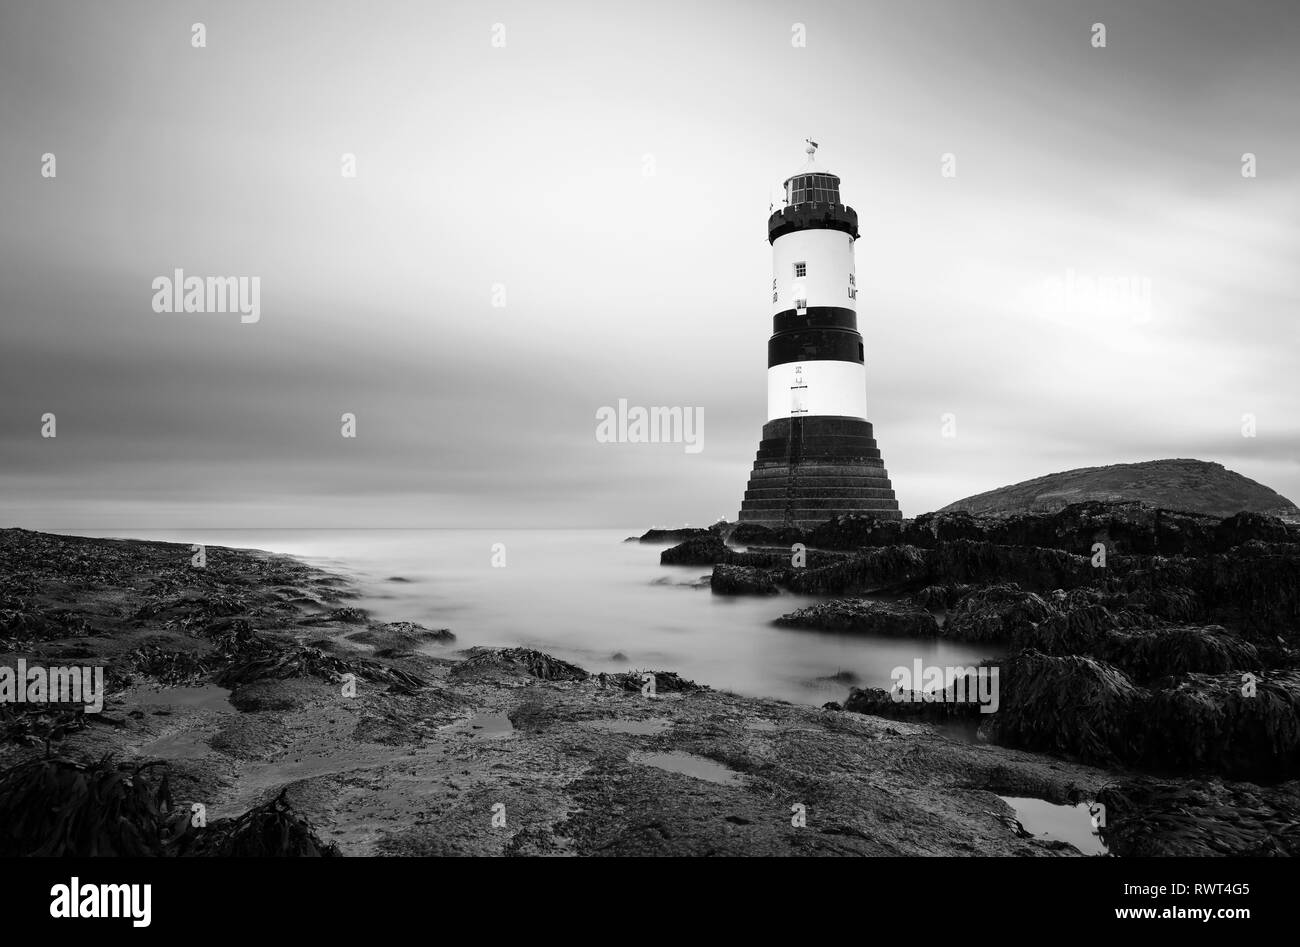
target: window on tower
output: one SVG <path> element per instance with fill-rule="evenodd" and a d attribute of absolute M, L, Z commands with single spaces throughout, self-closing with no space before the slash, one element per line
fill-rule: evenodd
<path fill-rule="evenodd" d="M 806 262 L 796 262 L 794 265 L 794 276 L 797 278 L 805 277 L 807 269 Z"/>

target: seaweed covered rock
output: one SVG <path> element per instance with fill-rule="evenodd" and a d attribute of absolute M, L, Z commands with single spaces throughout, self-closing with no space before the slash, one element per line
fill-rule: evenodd
<path fill-rule="evenodd" d="M 9 743 L 34 747 L 49 747 L 71 733 L 85 729 L 87 722 L 84 706 L 62 706 L 50 704 L 39 704 L 34 707 L 27 705 L 17 705 L 0 701 L 0 744 Z"/>
<path fill-rule="evenodd" d="M 812 546 L 833 550 L 850 550 L 862 548 L 896 545 L 903 542 L 903 524 L 899 521 L 880 520 L 870 514 L 858 513 L 848 513 L 834 518 L 815 527 L 808 535 L 807 543 Z"/>
<path fill-rule="evenodd" d="M 32 856 L 55 857 L 159 856 L 169 829 L 172 803 L 166 775 L 153 776 L 150 764 L 139 766 L 116 763 L 107 757 L 90 763 L 61 758 L 36 759 L 20 763 L 0 773 L 0 857 Z"/>
<path fill-rule="evenodd" d="M 951 608 L 961 599 L 977 587 L 973 585 L 956 583 L 942 583 L 944 584 L 928 585 L 911 595 L 913 601 L 921 607 L 934 611 L 945 611 Z"/>
<path fill-rule="evenodd" d="M 1232 673 L 1219 675 L 1189 674 L 1169 687 L 1154 691 L 1143 716 L 1143 761 L 1148 764 L 1186 771 L 1220 772 L 1236 778 L 1266 779 L 1296 774 L 1300 769 L 1300 671 L 1291 670 L 1261 676 Z"/>
<path fill-rule="evenodd" d="M 738 523 L 725 537 L 727 541 L 735 545 L 746 546 L 760 545 L 767 546 L 790 546 L 796 543 L 807 543 L 804 531 L 793 527 L 775 528 L 753 523 Z"/>
<path fill-rule="evenodd" d="M 1125 607 L 1132 610 L 1138 610 L 1163 620 L 1182 623 L 1193 622 L 1204 617 L 1207 613 L 1197 592 L 1185 586 L 1177 585 L 1149 586 L 1135 589 L 1122 596 Z"/>
<path fill-rule="evenodd" d="M 457 679 L 509 676 L 523 676 L 550 681 L 584 681 L 590 676 L 588 672 L 576 665 L 535 650 L 526 648 L 491 648 L 477 647 L 469 650 L 467 659 L 454 667 L 450 675 Z"/>
<path fill-rule="evenodd" d="M 28 598 L 0 593 L 0 636 L 29 641 L 47 641 L 88 636 L 92 629 L 88 619 L 66 608 L 50 608 L 34 606 Z"/>
<path fill-rule="evenodd" d="M 983 584 L 1012 581 L 1031 591 L 1047 591 L 1072 588 L 1096 581 L 1097 575 L 1088 557 L 1048 548 L 1014 546 L 966 540 L 957 540 L 940 544 L 931 551 L 932 577 L 935 582 Z"/>
<path fill-rule="evenodd" d="M 949 512 L 933 512 L 920 515 L 904 524 L 903 542 L 933 548 L 941 543 L 958 540 L 993 541 L 990 530 L 996 530 L 1004 522 L 999 519 L 977 518 L 963 511 Z"/>
<path fill-rule="evenodd" d="M 644 692 L 653 679 L 653 689 L 655 693 L 687 692 L 702 689 L 702 685 L 680 676 L 676 671 L 652 671 L 640 671 L 609 673 L 601 673 L 595 676 L 601 689 L 610 687 L 628 692 Z"/>
<path fill-rule="evenodd" d="M 1300 531 L 1289 526 L 1279 518 L 1261 513 L 1243 511 L 1221 521 L 1213 530 L 1214 551 L 1223 552 L 1252 541 L 1260 541 L 1266 543 L 1292 543 L 1300 541 Z"/>
<path fill-rule="evenodd" d="M 137 675 L 149 678 L 165 686 L 193 685 L 213 673 L 215 665 L 213 658 L 192 650 L 175 650 L 153 645 L 147 645 L 136 649 L 126 655 L 122 662 L 114 666 L 114 678 L 119 682 L 132 681 Z"/>
<path fill-rule="evenodd" d="M 843 598 L 802 608 L 777 618 L 774 623 L 782 626 L 812 628 L 838 631 L 921 638 L 934 637 L 939 631 L 936 621 L 928 611 L 907 605 L 863 598 Z"/>
<path fill-rule="evenodd" d="M 1029 634 L 1021 639 L 1021 644 L 1054 655 L 1074 654 L 1101 655 L 1106 653 L 1105 643 L 1114 630 L 1138 627 L 1152 627 L 1159 622 L 1152 616 L 1120 607 L 1112 609 L 1100 604 L 1083 604 L 1064 608 L 1058 607 Z"/>
<path fill-rule="evenodd" d="M 1002 583 L 976 589 L 960 599 L 948 614 L 943 629 L 944 637 L 968 641 L 1012 641 L 1020 643 L 1032 640 L 1038 625 L 1057 613 L 1040 595 L 1023 590 L 1017 583 Z"/>
<path fill-rule="evenodd" d="M 1109 554 L 1204 556 L 1255 540 L 1272 543 L 1300 543 L 1300 530 L 1276 517 L 1259 513 L 1242 512 L 1224 519 L 1212 514 L 1168 509 L 1142 502 L 1089 500 L 1042 512 L 1014 511 L 975 513 L 951 507 L 898 523 L 878 523 L 866 514 L 849 514 L 823 524 L 810 534 L 809 543 L 827 548 L 844 549 L 900 544 L 933 548 L 942 543 L 961 540 L 1027 547 L 1053 548 L 1079 555 L 1091 555 L 1096 542 L 1105 545 Z"/>
<path fill-rule="evenodd" d="M 1173 511 L 1138 502 L 1085 501 L 1068 505 L 1053 513 L 1012 515 L 995 522 L 988 538 L 994 542 L 1055 548 L 1081 555 L 1091 555 L 1095 544 L 1100 543 L 1106 547 L 1108 554 L 1199 554 L 1209 550 L 1211 534 L 1218 517 L 1204 514 Z"/>
<path fill-rule="evenodd" d="M 649 529 L 637 539 L 640 543 L 655 544 L 679 543 L 686 541 L 714 535 L 713 531 L 707 528 L 696 528 L 686 527 L 674 529 Z"/>
<path fill-rule="evenodd" d="M 346 606 L 333 609 L 326 613 L 301 619 L 300 624 L 306 625 L 331 623 L 354 624 L 363 624 L 367 622 L 367 616 L 364 610 L 354 607 Z"/>
<path fill-rule="evenodd" d="M 868 593 L 916 583 L 924 580 L 930 574 L 929 552 L 910 546 L 896 546 L 863 551 L 844 561 L 824 567 L 795 570 L 788 581 L 788 587 L 793 591 L 806 594 L 827 594 Z"/>
<path fill-rule="evenodd" d="M 912 545 L 932 549 L 943 543 L 960 540 L 1026 547 L 1051 548 L 1079 555 L 1091 555 L 1096 542 L 1105 545 L 1109 554 L 1176 555 L 1205 556 L 1255 539 L 1270 542 L 1300 542 L 1300 531 L 1274 517 L 1255 513 L 1241 513 L 1222 521 L 1217 515 L 1167 509 L 1137 501 L 1086 500 L 1049 511 L 974 512 L 950 507 L 900 522 L 880 521 L 868 514 L 846 514 L 821 524 L 808 534 L 808 543 L 822 548 L 847 550 L 892 545 Z"/>
<path fill-rule="evenodd" d="M 1178 622 L 1211 621 L 1241 625 L 1242 629 L 1261 636 L 1283 635 L 1293 640 L 1300 625 L 1300 545 L 1292 543 L 1266 543 L 1254 539 L 1226 552 L 1204 557 L 1178 557 L 1142 556 L 1116 557 L 1108 566 L 1107 588 L 1124 593 L 1131 605 L 1140 605 L 1154 613 Z"/>
<path fill-rule="evenodd" d="M 1117 669 L 1085 656 L 1052 656 L 1029 650 L 1001 662 L 999 708 L 980 728 L 981 737 L 1003 745 L 1065 756 L 1100 765 L 1114 765 L 1132 757 L 1135 737 L 1139 733 L 1146 694 Z"/>
<path fill-rule="evenodd" d="M 412 653 L 424 645 L 449 643 L 455 640 L 455 635 L 448 629 L 429 629 L 415 622 L 400 621 L 389 623 L 374 623 L 367 629 L 347 635 L 347 639 L 361 644 L 371 645 L 378 656 L 388 656 Z"/>
<path fill-rule="evenodd" d="M 730 565 L 740 565 L 782 570 L 801 569 L 815 569 L 850 561 L 852 554 L 840 552 L 805 548 L 797 551 L 794 547 L 776 546 L 756 546 L 744 551 L 728 549 L 722 561 Z"/>
<path fill-rule="evenodd" d="M 771 547 L 742 551 L 727 549 L 717 564 L 763 569 L 790 568 L 792 555 L 788 549 Z M 817 564 L 826 564 L 827 560 L 823 559 Z M 810 552 L 808 555 L 817 555 Z"/>
<path fill-rule="evenodd" d="M 1225 783 L 1214 781 L 1169 781 L 1140 777 L 1104 789 L 1096 799 L 1103 805 L 1106 817 L 1099 830 L 1111 853 L 1121 857 L 1184 856 L 1300 856 L 1300 781 L 1264 787 L 1246 783 Z"/>
<path fill-rule="evenodd" d="M 185 836 L 177 843 L 185 856 L 199 857 L 338 857 L 340 853 L 336 845 L 322 841 L 309 821 L 295 811 L 282 791 L 277 797 L 234 818 L 217 820 L 201 829 L 187 828 Z"/>
<path fill-rule="evenodd" d="M 779 591 L 770 574 L 762 569 L 750 566 L 715 564 L 709 584 L 714 594 L 733 595 L 746 594 L 774 595 Z"/>
<path fill-rule="evenodd" d="M 1168 676 L 1177 676 L 1192 672 L 1216 674 L 1232 671 L 1258 670 L 1261 666 L 1258 650 L 1253 645 L 1230 633 L 1221 626 L 1167 626 L 1154 628 L 1112 629 L 1106 632 L 1094 643 L 1092 653 L 1121 668 L 1137 682 L 1144 683 Z"/>
<path fill-rule="evenodd" d="M 961 683 L 955 681 L 944 688 L 937 688 L 927 691 L 908 691 L 853 687 L 843 705 L 831 708 L 894 719 L 938 723 L 957 721 L 974 722 L 981 717 L 980 705 L 973 697 L 978 695 L 978 684 L 966 673 Z"/>
<path fill-rule="evenodd" d="M 1252 540 L 1228 552 L 1210 557 L 1200 574 L 1201 586 L 1185 583 L 1199 592 L 1203 601 L 1217 612 L 1218 620 L 1234 621 L 1259 634 L 1284 636 L 1294 641 L 1300 633 L 1300 547 L 1295 544 L 1268 544 Z"/>
<path fill-rule="evenodd" d="M 687 540 L 662 552 L 659 561 L 664 565 L 711 565 L 725 560 L 729 550 L 720 537 L 712 534 Z"/>
<path fill-rule="evenodd" d="M 1087 558 L 1052 549 L 1015 547 L 967 540 L 941 542 L 931 549 L 907 544 L 860 550 L 841 562 L 797 572 L 788 584 L 793 591 L 812 594 L 866 593 L 889 590 L 912 591 L 934 585 L 983 585 L 1013 581 L 1030 591 L 1045 591 L 1083 586 L 1100 579 Z"/>
<path fill-rule="evenodd" d="M 215 683 L 232 689 L 257 680 L 314 677 L 334 683 L 342 681 L 345 675 L 387 685 L 401 692 L 410 693 L 428 685 L 421 677 L 375 661 L 355 658 L 344 659 L 328 653 L 317 647 L 268 643 L 264 648 L 237 659 L 216 676 Z"/>

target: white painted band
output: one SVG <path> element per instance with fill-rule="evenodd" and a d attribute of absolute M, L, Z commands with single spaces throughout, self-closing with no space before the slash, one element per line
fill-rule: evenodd
<path fill-rule="evenodd" d="M 768 368 L 768 420 L 797 416 L 842 416 L 866 419 L 866 367 L 861 363 L 838 361 L 806 361 L 781 364 Z"/>
<path fill-rule="evenodd" d="M 799 307 L 801 301 L 808 307 L 834 307 L 856 309 L 856 295 L 853 241 L 849 235 L 835 230 L 818 229 L 793 232 L 779 237 L 773 245 L 773 280 L 771 314 Z M 803 276 L 798 276 L 797 263 L 803 263 Z"/>

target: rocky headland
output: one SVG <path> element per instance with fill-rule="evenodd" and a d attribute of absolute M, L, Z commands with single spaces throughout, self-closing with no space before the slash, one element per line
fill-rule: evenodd
<path fill-rule="evenodd" d="M 1262 513 L 1300 522 L 1300 509 L 1291 501 L 1270 488 L 1214 462 L 1181 458 L 1073 469 L 1046 475 L 962 499 L 943 507 L 939 512 L 963 511 L 978 514 L 1033 512 L 1058 512 L 1070 504 L 1082 502 L 1142 502 L 1154 507 L 1226 517 L 1241 512 Z"/>

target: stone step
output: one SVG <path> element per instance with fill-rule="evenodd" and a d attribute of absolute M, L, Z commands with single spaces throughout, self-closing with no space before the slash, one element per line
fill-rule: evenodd
<path fill-rule="evenodd" d="M 797 418 L 783 418 L 770 421 L 763 425 L 761 436 L 765 439 L 780 439 L 789 437 L 792 431 L 800 431 L 804 436 L 825 435 L 848 435 L 874 437 L 874 429 L 872 424 L 864 420 L 839 416 L 805 416 Z"/>
<path fill-rule="evenodd" d="M 856 486 L 844 487 L 833 487 L 807 483 L 800 481 L 796 488 L 797 496 L 802 497 L 825 499 L 841 498 L 846 499 L 895 499 L 894 490 L 887 488 L 865 487 Z M 787 489 L 774 487 L 747 489 L 744 494 L 744 500 L 783 499 L 787 497 Z"/>
<path fill-rule="evenodd" d="M 801 529 L 809 530 L 835 517 L 838 513 L 822 510 L 809 510 L 793 509 L 788 521 L 784 515 L 775 515 L 770 511 L 741 511 L 738 518 L 740 522 L 766 526 L 778 529 L 788 525 Z M 872 516 L 882 521 L 900 521 L 904 518 L 899 510 L 883 510 L 881 511 L 870 511 Z"/>
<path fill-rule="evenodd" d="M 764 499 L 747 499 L 742 502 L 741 510 L 751 510 L 783 511 L 788 507 L 813 510 L 835 510 L 845 512 L 879 510 L 898 510 L 897 500 L 890 497 L 868 498 L 856 498 L 834 497 L 828 498 L 810 497 L 801 493 L 792 501 L 787 497 Z"/>
<path fill-rule="evenodd" d="M 874 479 L 882 479 L 888 476 L 882 461 L 877 460 L 851 465 L 831 465 L 811 463 L 802 463 L 796 466 L 798 477 L 828 477 Z M 751 473 L 751 480 L 787 478 L 790 472 L 790 466 L 785 463 L 768 463 L 761 466 L 755 465 Z"/>
<path fill-rule="evenodd" d="M 802 462 L 809 461 L 835 461 L 842 464 L 855 463 L 860 459 L 881 459 L 881 452 L 876 448 L 852 447 L 828 447 L 806 448 L 793 454 Z M 784 446 L 768 448 L 760 448 L 756 455 L 756 462 L 775 461 L 787 461 L 793 453 Z"/>
<path fill-rule="evenodd" d="M 864 477 L 860 476 L 846 477 L 810 475 L 800 471 L 796 476 L 799 487 L 831 488 L 892 489 L 892 483 L 887 476 L 874 477 Z M 751 476 L 746 488 L 751 490 L 784 489 L 790 479 L 788 473 L 778 477 L 761 477 Z"/>
<path fill-rule="evenodd" d="M 783 438 L 766 439 L 760 440 L 759 450 L 779 448 L 784 449 L 790 446 L 802 445 L 805 450 L 812 448 L 818 449 L 851 447 L 855 448 L 878 449 L 878 444 L 874 438 L 849 435 L 820 435 L 816 436 L 805 436 L 801 439 L 791 440 Z"/>

